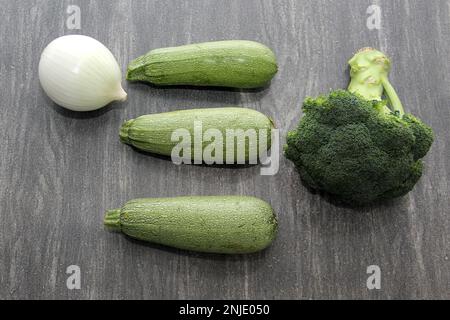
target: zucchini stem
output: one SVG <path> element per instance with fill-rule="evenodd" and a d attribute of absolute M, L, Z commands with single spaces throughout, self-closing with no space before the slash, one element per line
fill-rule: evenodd
<path fill-rule="evenodd" d="M 123 123 L 120 129 L 119 135 L 121 142 L 125 143 L 126 144 L 130 144 L 129 136 L 129 132 L 128 131 L 130 127 L 134 121 L 134 118 Z"/>
<path fill-rule="evenodd" d="M 118 209 L 108 210 L 105 215 L 104 222 L 104 226 L 110 231 L 119 232 L 121 231 L 120 216 L 121 210 L 120 208 Z"/>

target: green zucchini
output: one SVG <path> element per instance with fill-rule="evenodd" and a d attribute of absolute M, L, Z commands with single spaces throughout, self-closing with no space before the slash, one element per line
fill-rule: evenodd
<path fill-rule="evenodd" d="M 218 130 L 222 137 L 222 156 L 216 164 L 233 163 L 256 163 L 259 157 L 260 151 L 267 151 L 271 145 L 271 131 L 274 127 L 272 120 L 260 112 L 250 109 L 238 107 L 228 107 L 224 108 L 193 109 L 146 115 L 127 121 L 121 126 L 119 134 L 121 141 L 143 151 L 167 156 L 171 156 L 175 146 L 180 145 L 181 139 L 172 139 L 173 133 L 180 128 L 189 131 L 190 143 L 185 152 L 181 155 L 183 159 L 196 160 L 195 141 L 195 129 L 201 124 L 202 137 L 210 129 Z M 203 152 L 215 139 L 205 139 L 201 141 L 201 151 Z M 236 136 L 227 139 L 227 133 L 235 129 Z M 251 131 L 256 134 L 245 136 Z M 226 143 L 234 140 L 233 145 Z M 227 149 L 230 155 L 227 159 Z M 214 154 L 219 158 L 220 154 Z M 239 131 L 244 134 L 238 135 Z M 228 148 L 234 147 L 232 151 Z M 199 155 L 203 157 L 203 153 Z"/>
<path fill-rule="evenodd" d="M 126 78 L 131 81 L 140 81 L 149 82 L 156 85 L 178 85 L 211 86 L 242 88 L 255 88 L 262 87 L 269 83 L 277 71 L 277 63 L 274 53 L 266 46 L 257 42 L 241 40 L 229 40 L 186 45 L 176 47 L 162 48 L 153 50 L 131 62 L 128 67 Z"/>
<path fill-rule="evenodd" d="M 133 238 L 149 242 L 192 251 L 229 254 L 241 254 L 257 252 L 269 246 L 277 234 L 277 219 L 270 205 L 264 201 L 254 197 L 238 196 L 190 196 L 192 197 L 158 198 L 137 199 L 127 202 L 122 208 L 108 211 L 104 219 L 104 224 L 109 230 L 121 232 Z"/>

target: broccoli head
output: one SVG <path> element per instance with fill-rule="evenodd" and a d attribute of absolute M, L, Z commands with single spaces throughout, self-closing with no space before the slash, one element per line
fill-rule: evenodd
<path fill-rule="evenodd" d="M 423 165 L 421 159 L 426 155 L 433 141 L 433 130 L 411 114 L 404 114 L 400 100 L 387 79 L 390 66 L 388 58 L 377 50 L 366 48 L 359 51 L 350 61 L 352 79 L 348 90 L 336 90 L 327 95 L 305 99 L 303 106 L 304 115 L 299 124 L 297 129 L 288 133 L 285 154 L 296 166 L 303 181 L 312 188 L 326 192 L 348 203 L 362 205 L 381 200 L 402 196 L 411 190 L 422 175 Z M 381 99 L 386 94 L 387 100 Z"/>

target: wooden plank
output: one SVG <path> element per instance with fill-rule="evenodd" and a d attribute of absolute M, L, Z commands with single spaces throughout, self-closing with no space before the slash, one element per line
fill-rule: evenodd
<path fill-rule="evenodd" d="M 374 1 L 382 10 L 381 30 L 369 30 L 366 26 L 367 10 L 372 0 L 267 1 L 124 1 L 14 1 L 0 0 L 0 52 L 1 96 L 0 131 L 3 141 L 0 145 L 0 298 L 50 298 L 131 298 L 135 299 L 210 298 L 288 298 L 292 299 L 327 298 L 359 298 L 370 299 L 393 298 L 450 298 L 449 271 L 450 223 L 449 219 L 450 129 L 449 93 L 450 1 Z M 378 47 L 390 55 L 394 64 L 391 78 L 407 109 L 434 127 L 437 139 L 426 161 L 425 175 L 411 194 L 393 203 L 361 210 L 338 207 L 307 191 L 301 184 L 292 164 L 283 158 L 276 176 L 260 176 L 259 168 L 229 169 L 174 165 L 170 162 L 138 153 L 118 141 L 118 128 L 123 121 L 141 114 L 196 107 L 240 105 L 259 110 L 274 118 L 284 136 L 298 122 L 302 98 L 348 85 L 346 62 L 353 52 L 363 46 Z M 257 92 L 240 92 L 223 90 L 159 89 L 140 84 L 125 84 L 129 100 L 90 114 L 71 113 L 55 106 L 40 89 L 37 73 L 39 56 L 45 46 L 57 36 L 80 33 L 92 36 L 110 48 L 124 71 L 129 61 L 153 48 L 220 39 L 248 39 L 263 42 L 275 50 L 279 61 L 279 72 L 269 89 Z M 270 201 L 280 218 L 279 236 L 271 248 L 259 254 L 239 257 L 197 254 L 143 244 L 103 230 L 102 221 L 104 211 L 122 204 L 131 198 L 174 195 L 241 194 L 254 195 Z M 379 265 L 382 272 L 382 289 L 369 291 L 366 287 L 368 265 Z M 81 267 L 82 285 L 80 290 L 68 290 L 66 269 L 70 264 Z M 67 5 L 78 5 L 81 10 L 81 31 L 66 28 Z"/>

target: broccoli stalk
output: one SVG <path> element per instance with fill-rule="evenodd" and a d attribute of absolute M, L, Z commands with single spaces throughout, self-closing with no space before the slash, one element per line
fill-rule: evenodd
<path fill-rule="evenodd" d="M 390 70 L 391 64 L 389 59 L 381 52 L 372 48 L 363 48 L 356 53 L 353 58 L 349 60 L 351 81 L 348 87 L 349 92 L 358 94 L 367 100 L 371 100 L 382 101 L 383 94 L 386 95 L 390 103 L 392 110 L 385 104 L 381 104 L 383 112 L 388 113 L 392 112 L 396 113 L 400 116 L 404 116 L 404 109 L 398 96 L 388 79 L 388 75 Z"/>
<path fill-rule="evenodd" d="M 369 48 L 364 48 L 357 52 L 349 62 L 351 69 L 351 81 L 347 90 L 336 90 L 327 95 L 305 99 L 303 106 L 304 114 L 296 130 L 288 132 L 285 156 L 294 163 L 304 183 L 313 189 L 326 192 L 343 201 L 352 204 L 364 205 L 380 200 L 390 199 L 404 195 L 412 189 L 422 175 L 423 165 L 421 159 L 426 155 L 432 144 L 434 136 L 431 128 L 410 114 L 405 114 L 401 101 L 389 81 L 388 76 L 391 65 L 389 60 L 382 52 Z"/>

